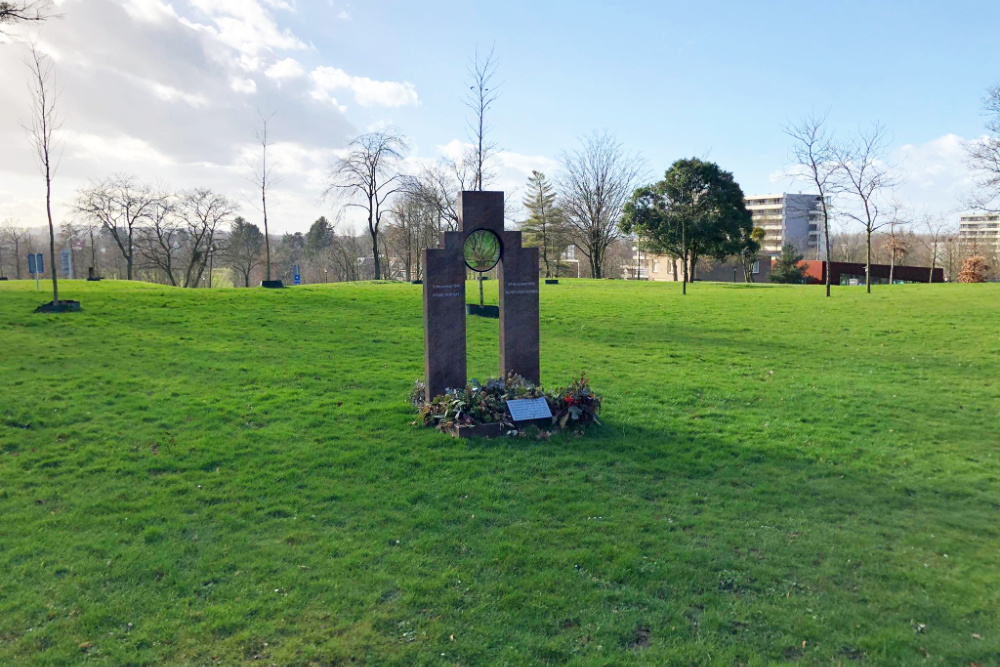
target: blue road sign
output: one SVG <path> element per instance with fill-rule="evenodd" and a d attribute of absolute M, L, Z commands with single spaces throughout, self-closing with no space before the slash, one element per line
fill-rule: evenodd
<path fill-rule="evenodd" d="M 293 266 L 293 273 L 294 271 L 293 280 L 294 285 L 301 285 L 301 279 L 300 268 L 297 264 Z"/>
<path fill-rule="evenodd" d="M 36 253 L 36 261 L 37 273 L 42 274 L 45 272 L 44 267 L 44 256 L 40 253 Z"/>
<path fill-rule="evenodd" d="M 36 262 L 34 253 L 30 253 L 27 255 L 28 265 L 28 271 L 30 275 L 34 275 L 36 272 Z"/>

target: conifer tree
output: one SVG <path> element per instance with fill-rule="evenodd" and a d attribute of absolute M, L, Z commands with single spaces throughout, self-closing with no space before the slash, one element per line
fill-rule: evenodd
<path fill-rule="evenodd" d="M 565 231 L 563 227 L 563 215 L 557 203 L 557 197 L 552 186 L 543 172 L 533 171 L 528 180 L 528 192 L 522 202 L 530 216 L 522 225 L 522 231 L 529 236 L 529 241 L 539 247 L 546 278 L 552 277 L 551 267 L 554 262 L 558 271 L 558 255 L 565 246 Z"/>

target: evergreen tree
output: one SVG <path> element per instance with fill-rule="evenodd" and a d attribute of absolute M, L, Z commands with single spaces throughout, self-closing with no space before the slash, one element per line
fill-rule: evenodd
<path fill-rule="evenodd" d="M 325 250 L 332 246 L 334 242 L 334 231 L 333 227 L 324 216 L 320 216 L 310 227 L 305 237 L 305 246 L 307 254 L 312 257 L 316 257 Z"/>
<path fill-rule="evenodd" d="M 521 229 L 529 238 L 529 242 L 539 246 L 546 279 L 552 276 L 552 264 L 557 263 L 559 254 L 566 246 L 563 214 L 556 201 L 557 197 L 552 187 L 543 172 L 533 171 L 528 180 L 528 192 L 523 201 L 530 217 L 522 224 Z"/>
<path fill-rule="evenodd" d="M 770 282 L 792 284 L 803 284 L 805 281 L 805 270 L 800 264 L 804 257 L 798 252 L 792 244 L 785 244 L 782 249 L 782 253 L 773 265 L 770 276 Z"/>
<path fill-rule="evenodd" d="M 693 158 L 676 161 L 665 174 L 663 180 L 637 189 L 625 206 L 620 228 L 625 233 L 638 235 L 648 247 L 681 258 L 683 267 L 683 294 L 689 280 L 693 278 L 698 257 L 709 256 L 721 261 L 732 255 L 738 255 L 753 245 L 751 213 L 745 208 L 743 192 L 731 173 L 723 170 L 717 164 Z"/>

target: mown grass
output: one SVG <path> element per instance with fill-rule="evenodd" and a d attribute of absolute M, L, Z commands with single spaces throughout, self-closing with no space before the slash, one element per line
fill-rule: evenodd
<path fill-rule="evenodd" d="M 406 394 L 422 372 L 421 288 L 408 285 L 354 284 L 263 290 L 187 291 L 140 284 L 65 283 L 63 293 L 84 303 L 82 313 L 52 316 L 30 313 L 43 299 L 29 282 L 0 285 L 0 664 L 34 664 L 529 665 L 802 664 L 1000 665 L 1000 285 L 934 285 L 836 289 L 828 301 L 819 288 L 696 284 L 684 298 L 674 284 L 566 281 L 541 291 L 543 381 L 556 386 L 584 369 L 605 398 L 603 425 L 578 438 L 458 441 L 414 426 Z M 470 372 L 481 377 L 496 369 L 497 321 L 471 319 Z"/>

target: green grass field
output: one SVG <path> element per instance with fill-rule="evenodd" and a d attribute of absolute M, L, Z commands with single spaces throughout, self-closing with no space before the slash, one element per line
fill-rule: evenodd
<path fill-rule="evenodd" d="M 1000 285 L 928 285 L 838 289 L 824 301 L 821 288 L 695 284 L 685 298 L 674 284 L 568 281 L 541 291 L 542 371 L 546 386 L 563 384 L 584 369 L 605 400 L 601 428 L 551 438 L 459 441 L 414 425 L 407 394 L 423 370 L 420 286 L 348 284 L 269 290 L 182 290 L 142 284 L 66 282 L 62 294 L 83 301 L 81 314 L 34 315 L 43 298 L 32 283 L 0 283 L 0 664 L 535 665 L 1000 664 Z M 469 320 L 470 374 L 481 378 L 497 371 L 497 321 Z"/>

